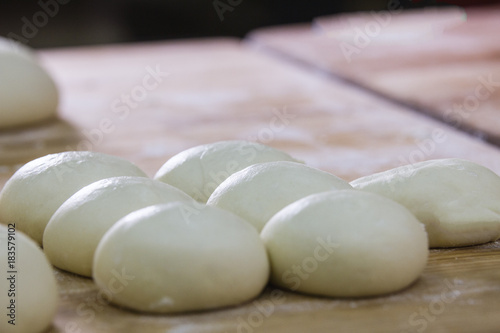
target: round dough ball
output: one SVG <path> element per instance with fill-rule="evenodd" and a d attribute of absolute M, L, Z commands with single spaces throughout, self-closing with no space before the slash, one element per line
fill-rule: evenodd
<path fill-rule="evenodd" d="M 11 226 L 0 225 L 0 267 L 2 267 L 2 277 L 0 281 L 0 302 L 2 306 L 2 319 L 0 323 L 0 332 L 7 333 L 37 333 L 45 331 L 51 324 L 58 308 L 59 300 L 56 282 L 51 266 L 42 251 L 37 244 L 15 228 Z M 7 258 L 12 255 L 10 251 L 15 252 L 14 258 Z M 10 324 L 11 319 L 15 325 Z"/>
<path fill-rule="evenodd" d="M 426 265 L 428 254 L 427 236 L 423 225 L 404 207 L 393 201 L 378 195 L 354 190 L 339 190 L 311 195 L 293 203 L 276 214 L 262 230 L 261 236 L 265 243 L 271 264 L 271 282 L 276 285 L 304 293 L 335 297 L 362 297 L 380 295 L 397 291 L 408 286 L 417 279 Z"/>
<path fill-rule="evenodd" d="M 452 247 L 474 245 L 496 240 L 500 235 L 500 177 L 487 168 L 469 161 L 458 159 L 442 159 L 421 162 L 360 178 L 351 183 L 355 188 L 383 195 L 398 202 L 406 207 L 425 225 L 429 238 L 429 247 Z"/>
<path fill-rule="evenodd" d="M 41 245 L 44 230 L 49 220 L 53 214 L 62 203 L 81 188 L 98 180 L 118 176 L 135 176 L 146 177 L 145 173 L 133 164 L 121 158 L 100 153 L 82 151 L 80 152 L 65 152 L 47 155 L 34 160 L 21 167 L 6 183 L 0 195 L 0 222 L 5 224 L 16 223 L 17 228 L 24 232 Z"/>
<path fill-rule="evenodd" d="M 272 216 L 284 207 L 293 202 L 311 194 L 333 190 L 348 189 L 352 188 L 348 183 L 332 174 L 299 163 L 280 161 L 253 165 L 232 175 L 217 188 L 209 199 L 207 204 L 230 211 L 250 222 L 259 232 Z"/>
<path fill-rule="evenodd" d="M 265 162 L 278 161 L 292 161 L 299 162 L 284 152 L 262 144 L 244 141 L 223 141 L 219 142 L 197 146 L 182 152 L 174 156 L 165 163 L 156 174 L 154 178 L 177 187 L 199 201 L 205 203 L 216 187 L 232 174 L 254 164 Z"/>
<path fill-rule="evenodd" d="M 30 60 L 36 61 L 36 56 L 31 48 L 25 45 L 12 39 L 6 38 L 0 36 L 0 53 L 15 53 L 20 56 L 26 58 Z"/>
<path fill-rule="evenodd" d="M 28 124 L 50 118 L 56 115 L 59 98 L 57 89 L 52 79 L 46 71 L 39 65 L 34 56 L 27 47 L 4 39 L 0 41 L 0 71 L 1 75 L 0 86 L 0 128 L 4 128 Z"/>
<path fill-rule="evenodd" d="M 93 276 L 100 289 L 115 290 L 111 298 L 112 303 L 139 311 L 159 313 L 169 313 L 209 309 L 239 304 L 258 296 L 267 283 L 269 275 L 269 265 L 265 248 L 259 235 L 252 226 L 240 218 L 228 212 L 201 204 L 176 202 L 167 204 L 152 206 L 133 212 L 116 223 L 105 235 L 99 244 L 94 259 Z M 121 275 L 123 279 L 117 280 L 116 275 Z"/>
<path fill-rule="evenodd" d="M 177 201 L 193 201 L 192 198 L 177 188 L 161 182 L 142 177 L 134 177 L 125 176 L 105 179 L 91 184 L 81 189 L 64 202 L 54 214 L 47 225 L 43 237 L 44 250 L 51 263 L 58 268 L 88 277 L 92 277 L 92 263 L 95 250 L 99 242 L 105 233 L 113 224 L 126 215 L 136 210 L 152 205 Z"/>

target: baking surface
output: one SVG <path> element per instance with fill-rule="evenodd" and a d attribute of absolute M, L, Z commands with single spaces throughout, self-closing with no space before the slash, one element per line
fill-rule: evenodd
<path fill-rule="evenodd" d="M 308 65 L 347 79 L 394 99 L 404 102 L 449 123 L 482 136 L 495 143 L 500 145 L 500 120 L 498 108 L 500 104 L 500 38 L 497 33 L 500 28 L 500 6 L 469 8 L 465 11 L 459 8 L 433 8 L 403 12 L 397 11 L 347 14 L 317 18 L 312 23 L 260 29 L 250 34 L 248 40 L 256 47 L 299 61 Z"/>
<path fill-rule="evenodd" d="M 61 92 L 60 118 L 32 127 L 0 132 L 0 186 L 20 164 L 47 153 L 64 150 L 95 150 L 124 157 L 136 163 L 151 176 L 173 154 L 198 144 L 227 139 L 244 139 L 261 142 L 284 150 L 314 166 L 334 173 L 347 180 L 392 167 L 431 158 L 462 157 L 485 165 L 500 173 L 500 160 L 497 149 L 445 125 L 339 81 L 332 80 L 249 49 L 234 39 L 192 41 L 45 51 L 40 57 L 54 77 Z M 145 90 L 143 84 L 154 85 L 150 72 L 159 72 L 155 89 Z"/>
<path fill-rule="evenodd" d="M 62 96 L 59 119 L 35 126 L 0 133 L 0 184 L 4 183 L 20 164 L 47 153 L 78 148 L 95 150 L 123 157 L 134 162 L 151 175 L 172 155 L 194 145 L 227 139 L 245 139 L 261 142 L 283 150 L 311 165 L 333 173 L 347 180 L 400 165 L 431 158 L 462 157 L 483 164 L 500 174 L 500 150 L 446 125 L 357 88 L 269 56 L 230 38 L 121 46 L 93 47 L 44 51 L 40 57 L 58 83 Z M 105 304 L 90 280 L 56 270 L 62 302 L 51 332 L 290 332 L 323 331 L 420 332 L 426 330 L 436 332 L 492 331 L 500 326 L 499 308 L 500 290 L 499 242 L 476 247 L 446 250 L 433 250 L 425 273 L 413 286 L 397 294 L 369 299 L 327 299 L 284 292 L 270 287 L 259 299 L 237 307 L 200 313 L 166 316 L 137 314 Z"/>
<path fill-rule="evenodd" d="M 288 292 L 269 286 L 259 298 L 240 306 L 204 312 L 175 315 L 151 315 L 136 313 L 103 304 L 103 297 L 90 280 L 56 271 L 62 299 L 61 310 L 56 318 L 54 332 L 139 332 L 152 333 L 167 332 L 184 333 L 233 332 L 237 333 L 258 332 L 365 332 L 383 333 L 392 332 L 497 332 L 500 327 L 498 312 L 500 308 L 500 242 L 475 247 L 440 250 L 431 250 L 428 266 L 419 280 L 405 290 L 388 296 L 360 299 L 329 299 Z"/>

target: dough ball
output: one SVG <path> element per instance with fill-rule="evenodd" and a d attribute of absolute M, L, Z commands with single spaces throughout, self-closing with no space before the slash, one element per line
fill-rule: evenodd
<path fill-rule="evenodd" d="M 352 187 L 346 182 L 332 174 L 298 163 L 281 161 L 254 165 L 232 175 L 217 188 L 209 199 L 207 204 L 230 211 L 250 222 L 259 232 L 271 217 L 285 206 L 297 200 L 314 193 L 340 189 L 351 189 Z"/>
<path fill-rule="evenodd" d="M 500 235 L 500 177 L 487 168 L 469 161 L 458 159 L 441 159 L 427 161 L 397 168 L 358 179 L 351 183 L 355 188 L 383 195 L 400 203 L 405 206 L 425 225 L 429 238 L 429 247 L 452 247 L 474 245 L 496 240 Z"/>
<path fill-rule="evenodd" d="M 2 318 L 0 322 L 0 332 L 7 333 L 37 333 L 44 332 L 51 324 L 58 308 L 59 299 L 56 282 L 51 266 L 42 251 L 37 244 L 11 225 L 0 225 L 0 265 L 2 272 L 0 283 L 0 302 L 2 306 Z M 10 252 L 15 252 L 14 258 Z M 12 320 L 15 325 L 8 323 Z"/>
<path fill-rule="evenodd" d="M 0 222 L 5 224 L 16 223 L 17 228 L 25 233 L 41 245 L 44 230 L 49 220 L 53 214 L 62 203 L 81 188 L 98 180 L 118 176 L 139 176 L 146 177 L 143 171 L 131 163 L 121 158 L 100 153 L 83 152 L 65 152 L 47 155 L 34 160 L 21 167 L 6 183 L 0 195 Z"/>
<path fill-rule="evenodd" d="M 204 203 L 219 184 L 221 183 L 232 174 L 243 169 L 248 166 L 258 163 L 276 161 L 294 161 L 299 162 L 284 152 L 258 143 L 243 141 L 223 141 L 199 146 L 184 151 L 174 156 L 165 163 L 156 174 L 154 178 L 179 188 L 197 200 Z"/>
<path fill-rule="evenodd" d="M 15 53 L 20 56 L 30 60 L 36 61 L 36 56 L 31 48 L 23 44 L 12 39 L 6 38 L 0 36 L 0 53 Z"/>
<path fill-rule="evenodd" d="M 56 115 L 59 97 L 57 89 L 52 79 L 49 75 L 39 64 L 34 56 L 27 47 L 11 41 L 0 39 L 0 71 L 1 75 L 0 86 L 0 128 L 4 128 L 27 124 L 50 118 Z"/>
<path fill-rule="evenodd" d="M 139 311 L 162 313 L 169 313 L 200 310 L 235 305 L 249 300 L 259 295 L 267 283 L 269 275 L 269 265 L 264 245 L 255 229 L 242 219 L 228 212 L 201 204 L 176 202 L 148 207 L 131 213 L 113 225 L 100 242 L 95 254 L 93 271 L 94 279 L 100 289 L 114 290 L 111 299 L 112 303 Z M 117 275 L 123 276 L 117 280 Z"/>
<path fill-rule="evenodd" d="M 177 201 L 193 201 L 192 198 L 177 188 L 161 182 L 142 177 L 134 177 L 125 176 L 105 179 L 91 184 L 81 189 L 64 202 L 54 214 L 47 225 L 43 237 L 44 250 L 48 258 L 53 265 L 64 270 L 90 277 L 92 276 L 92 263 L 95 250 L 102 237 L 109 228 L 122 217 L 136 210 L 152 205 Z"/>
<path fill-rule="evenodd" d="M 267 248 L 271 265 L 271 282 L 276 285 L 304 293 L 335 297 L 362 297 L 380 295 L 397 291 L 408 286 L 417 279 L 426 265 L 428 254 L 427 236 L 423 225 L 403 206 L 391 200 L 375 194 L 352 190 L 339 190 L 311 195 L 289 205 L 275 215 L 263 229 L 261 235 Z"/>

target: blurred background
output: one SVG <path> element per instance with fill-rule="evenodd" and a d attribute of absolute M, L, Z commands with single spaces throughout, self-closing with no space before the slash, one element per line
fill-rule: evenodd
<path fill-rule="evenodd" d="M 260 27 L 310 21 L 315 17 L 345 12 L 360 11 L 385 10 L 390 2 L 399 4 L 404 9 L 432 6 L 448 6 L 453 5 L 464 6 L 477 5 L 498 2 L 494 0 L 366 0 L 342 1 L 316 0 L 192 0 L 109 0 L 105 1 L 89 0 L 0 0 L 0 35 L 17 39 L 34 48 L 44 48 L 96 44 L 129 42 L 214 36 L 228 36 L 243 37 L 250 31 Z"/>

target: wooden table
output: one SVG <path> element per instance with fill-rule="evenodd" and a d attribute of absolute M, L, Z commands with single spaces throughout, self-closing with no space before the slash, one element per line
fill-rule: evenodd
<path fill-rule="evenodd" d="M 62 96 L 59 118 L 36 126 L 0 133 L 0 180 L 3 184 L 19 164 L 50 152 L 81 148 L 118 155 L 133 161 L 151 175 L 172 155 L 194 145 L 226 139 L 247 139 L 257 141 L 282 149 L 314 166 L 333 173 L 347 180 L 400 165 L 431 158 L 462 157 L 480 163 L 500 173 L 500 151 L 494 146 L 396 103 L 346 83 L 257 51 L 246 44 L 232 39 L 207 39 L 159 43 L 52 50 L 41 52 L 41 58 L 58 83 Z M 270 286 L 258 299 L 236 307 L 198 313 L 159 316 L 135 313 L 100 303 L 95 285 L 92 280 L 55 270 L 61 297 L 61 305 L 50 332 L 351 332 L 367 331 L 372 332 L 492 332 L 500 328 L 500 242 L 475 247 L 431 251 L 428 267 L 420 279 L 408 289 L 392 295 L 363 299 L 334 299 L 314 297 L 281 291 Z M 153 88 L 155 76 L 158 84 Z"/>
<path fill-rule="evenodd" d="M 382 95 L 401 102 L 446 122 L 498 144 L 500 143 L 500 37 L 497 32 L 500 28 L 500 5 L 483 7 L 471 7 L 466 10 L 456 8 L 428 9 L 405 12 L 398 10 L 370 13 L 348 14 L 317 18 L 313 23 L 260 29 L 250 34 L 248 39 L 257 47 L 289 59 L 293 59 L 304 64 L 370 89 Z"/>

